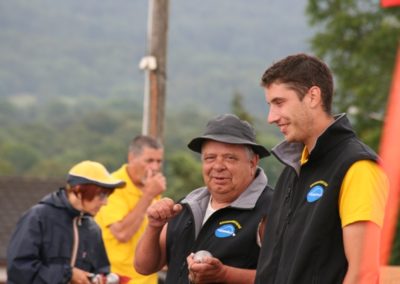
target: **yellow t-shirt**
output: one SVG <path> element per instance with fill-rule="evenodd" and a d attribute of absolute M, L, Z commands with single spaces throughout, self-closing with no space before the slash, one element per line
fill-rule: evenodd
<path fill-rule="evenodd" d="M 354 163 L 349 169 L 344 177 L 340 191 L 339 200 L 339 211 L 342 227 L 358 221 L 371 221 L 382 227 L 384 218 L 385 208 L 389 187 L 387 176 L 378 164 L 369 160 L 361 160 Z M 309 153 L 306 147 L 303 150 L 301 158 L 301 164 L 308 162 Z"/>
<path fill-rule="evenodd" d="M 339 210 L 341 218 L 342 227 L 358 221 L 371 221 L 382 227 L 383 223 L 386 202 L 389 188 L 388 181 L 385 173 L 377 163 L 367 160 L 362 160 L 355 163 L 351 166 L 346 174 L 342 184 L 339 199 Z"/>
<path fill-rule="evenodd" d="M 158 278 L 156 273 L 148 276 L 142 275 L 136 272 L 133 265 L 134 261 L 136 247 L 138 242 L 146 227 L 148 222 L 147 218 L 145 218 L 140 227 L 133 237 L 127 242 L 123 243 L 116 240 L 109 229 L 109 226 L 114 223 L 123 219 L 136 205 L 142 195 L 142 191 L 137 188 L 131 181 L 126 170 L 127 165 L 123 165 L 121 168 L 112 174 L 116 178 L 124 180 L 126 184 L 123 188 L 117 189 L 109 196 L 107 204 L 101 208 L 95 217 L 96 222 L 98 223 L 102 230 L 102 234 L 106 249 L 111 265 L 111 271 L 120 275 L 126 276 L 131 278 L 128 284 L 157 284 Z"/>

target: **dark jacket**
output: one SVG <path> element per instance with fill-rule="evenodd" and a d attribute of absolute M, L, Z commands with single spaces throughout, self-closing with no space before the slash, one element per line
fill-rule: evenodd
<path fill-rule="evenodd" d="M 260 248 L 257 242 L 258 227 L 260 222 L 268 210 L 272 196 L 272 189 L 267 186 L 267 180 L 264 172 L 260 169 L 257 177 L 241 196 L 229 206 L 216 211 L 209 218 L 202 226 L 203 218 L 209 201 L 210 195 L 206 188 L 201 188 L 194 191 L 182 201 L 183 211 L 168 223 L 167 240 L 167 257 L 168 269 L 166 283 L 176 284 L 181 283 L 188 283 L 188 272 L 186 259 L 189 254 L 200 250 L 208 250 L 212 255 L 220 260 L 223 264 L 239 268 L 256 269 L 257 261 Z"/>
<path fill-rule="evenodd" d="M 341 116 L 320 136 L 306 163 L 300 166 L 300 157 L 303 145 L 291 143 L 283 143 L 272 151 L 286 166 L 277 183 L 260 255 L 259 264 L 257 268 L 256 283 L 263 284 L 275 283 L 284 284 L 331 284 L 342 283 L 347 269 L 347 262 L 344 252 L 341 223 L 339 212 L 339 198 L 340 190 L 344 176 L 352 164 L 359 160 L 371 160 L 376 161 L 377 157 L 374 152 L 357 138 L 345 116 Z"/>
<path fill-rule="evenodd" d="M 48 195 L 24 214 L 17 224 L 9 244 L 7 252 L 7 271 L 9 284 L 60 284 L 69 282 L 71 275 L 71 269 L 70 265 L 73 243 L 73 219 L 80 216 L 80 212 L 76 210 L 69 204 L 64 188 Z M 90 216 L 82 216 L 78 225 L 79 239 L 79 247 L 75 266 L 83 270 L 94 273 L 109 273 L 109 263 L 101 236 L 100 229 Z"/>

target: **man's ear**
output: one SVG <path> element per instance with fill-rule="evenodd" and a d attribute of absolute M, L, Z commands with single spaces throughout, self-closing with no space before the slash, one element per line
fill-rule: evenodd
<path fill-rule="evenodd" d="M 127 157 L 128 161 L 128 163 L 135 158 L 134 154 L 130 152 L 129 152 Z"/>
<path fill-rule="evenodd" d="M 255 172 L 255 170 L 256 170 L 260 159 L 258 154 L 254 154 L 253 159 L 251 161 L 251 165 Z"/>
<path fill-rule="evenodd" d="M 308 91 L 309 100 L 310 106 L 311 108 L 315 108 L 319 106 L 322 106 L 322 98 L 321 89 L 317 86 L 312 86 Z"/>

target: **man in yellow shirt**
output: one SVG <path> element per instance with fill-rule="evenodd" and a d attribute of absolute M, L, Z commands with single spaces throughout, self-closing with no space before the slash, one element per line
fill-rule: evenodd
<path fill-rule="evenodd" d="M 133 265 L 136 246 L 147 224 L 146 211 L 148 207 L 154 200 L 158 199 L 161 193 L 165 191 L 166 187 L 166 180 L 161 171 L 164 152 L 163 147 L 160 142 L 153 138 L 148 136 L 139 135 L 133 139 L 129 147 L 128 156 L 128 163 L 123 166 L 111 175 L 126 182 L 124 187 L 117 190 L 109 197 L 108 204 L 101 209 L 95 218 L 96 222 L 100 225 L 104 242 L 111 265 L 111 271 L 119 275 L 122 283 L 133 284 L 156 284 L 158 281 L 157 273 L 145 276 L 136 272 Z"/>
<path fill-rule="evenodd" d="M 255 284 L 279 283 L 294 284 L 337 284 L 360 284 L 379 283 L 379 256 L 380 234 L 383 221 L 388 188 L 387 178 L 378 163 L 379 159 L 375 152 L 357 138 L 348 119 L 346 114 L 332 115 L 333 77 L 327 65 L 316 57 L 305 54 L 295 54 L 278 61 L 266 70 L 262 77 L 262 84 L 269 107 L 268 122 L 277 125 L 285 138 L 283 142 L 273 148 L 272 152 L 285 166 L 277 182 L 265 232 L 258 264 Z"/>

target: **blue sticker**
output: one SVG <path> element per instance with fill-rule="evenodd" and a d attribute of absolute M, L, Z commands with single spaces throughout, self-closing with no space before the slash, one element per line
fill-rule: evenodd
<path fill-rule="evenodd" d="M 215 230 L 215 236 L 219 238 L 226 238 L 230 237 L 235 236 L 235 227 L 231 224 L 226 224 L 221 226 Z"/>
<path fill-rule="evenodd" d="M 320 185 L 315 185 L 317 186 L 312 187 L 310 191 L 308 192 L 307 196 L 307 200 L 310 204 L 311 203 L 316 201 L 322 197 L 324 192 L 324 188 Z"/>

